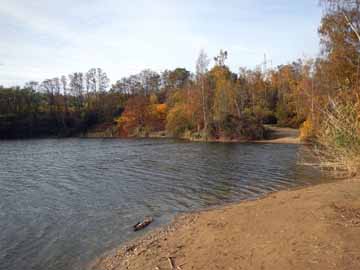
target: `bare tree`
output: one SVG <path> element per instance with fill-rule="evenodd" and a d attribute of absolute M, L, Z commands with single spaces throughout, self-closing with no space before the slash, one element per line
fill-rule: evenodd
<path fill-rule="evenodd" d="M 140 83 L 141 83 L 142 89 L 144 95 L 148 95 L 153 92 L 157 92 L 159 90 L 160 84 L 160 75 L 154 71 L 150 70 L 151 69 L 148 69 L 144 70 L 138 74 Z"/>
<path fill-rule="evenodd" d="M 83 73 L 79 72 L 75 72 L 75 73 L 69 75 L 70 82 L 69 84 L 71 93 L 76 97 L 78 109 L 81 109 L 83 106 L 83 87 L 84 89 L 83 80 Z"/>
<path fill-rule="evenodd" d="M 36 81 L 30 81 L 26 83 L 25 84 L 25 88 L 31 89 L 33 91 L 37 91 L 39 87 L 39 83 Z"/>
<path fill-rule="evenodd" d="M 216 64 L 216 65 L 221 67 L 225 66 L 225 60 L 226 62 L 228 55 L 228 53 L 225 49 L 225 51 L 221 49 L 219 55 L 215 57 L 214 56 L 214 60 Z"/>
<path fill-rule="evenodd" d="M 207 102 L 208 104 L 207 98 L 207 94 L 205 88 L 206 73 L 208 72 L 208 67 L 210 62 L 204 50 L 201 50 L 198 58 L 196 64 L 196 74 L 197 80 L 200 85 L 201 90 L 202 108 L 203 113 L 204 131 L 207 137 L 208 131 L 208 109 Z"/>
<path fill-rule="evenodd" d="M 101 68 L 97 68 L 97 74 L 96 72 L 97 78 L 98 88 L 99 92 L 103 92 L 107 91 L 107 90 L 109 86 L 110 80 L 107 75 Z"/>
<path fill-rule="evenodd" d="M 67 92 L 68 88 L 67 90 L 68 84 L 67 77 L 64 75 L 62 75 L 60 80 L 61 82 L 61 87 L 64 98 L 64 103 L 65 113 L 67 116 L 68 112 L 68 94 Z"/>
<path fill-rule="evenodd" d="M 54 99 L 54 93 L 55 89 L 54 88 L 53 81 L 50 79 L 45 79 L 40 85 L 39 89 L 47 95 L 49 110 L 50 108 L 50 113 L 53 114 L 54 112 L 54 107 L 55 103 Z"/>
<path fill-rule="evenodd" d="M 97 72 L 95 68 L 91 68 L 86 74 L 86 87 L 88 92 L 91 92 L 96 93 L 97 89 L 97 83 L 96 74 Z"/>

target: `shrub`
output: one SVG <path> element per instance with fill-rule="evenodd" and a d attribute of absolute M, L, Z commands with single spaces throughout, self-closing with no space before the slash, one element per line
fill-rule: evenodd
<path fill-rule="evenodd" d="M 300 140 L 303 141 L 312 141 L 315 137 L 315 133 L 313 121 L 309 118 L 301 125 L 300 130 Z"/>
<path fill-rule="evenodd" d="M 277 107 L 275 114 L 275 115 L 277 119 L 277 125 L 282 127 L 299 128 L 301 124 L 305 121 L 304 117 L 298 115 L 293 111 L 289 109 L 288 105 L 283 105 L 285 104 L 280 103 Z"/>
<path fill-rule="evenodd" d="M 344 173 L 347 175 L 353 176 L 357 175 L 360 171 L 360 104 L 353 102 L 341 102 L 331 101 L 327 109 L 323 112 L 320 127 L 317 138 L 317 151 L 322 162 L 322 166 L 331 168 L 336 171 Z"/>
<path fill-rule="evenodd" d="M 253 116 L 244 113 L 241 117 L 231 115 L 227 115 L 223 121 L 219 122 L 213 124 L 211 129 L 213 137 L 224 137 L 232 139 L 243 139 L 250 140 L 263 139 L 264 137 L 265 130 L 260 120 L 259 120 Z"/>
<path fill-rule="evenodd" d="M 191 117 L 188 112 L 186 108 L 186 106 L 178 104 L 170 110 L 167 116 L 166 121 L 166 130 L 170 135 L 175 136 L 181 136 L 188 130 L 192 130 L 192 126 Z"/>
<path fill-rule="evenodd" d="M 261 106 L 255 106 L 254 110 L 254 114 L 256 118 L 261 120 L 263 124 L 273 124 L 271 125 L 277 124 L 277 119 L 274 113 L 270 110 Z"/>

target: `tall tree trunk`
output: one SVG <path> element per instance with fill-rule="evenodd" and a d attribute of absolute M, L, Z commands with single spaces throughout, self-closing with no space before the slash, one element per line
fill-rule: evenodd
<path fill-rule="evenodd" d="M 204 130 L 206 138 L 205 138 L 207 141 L 208 137 L 208 128 L 207 111 L 205 91 L 204 79 L 202 76 L 201 81 L 201 86 L 202 100 L 203 118 L 204 126 Z"/>

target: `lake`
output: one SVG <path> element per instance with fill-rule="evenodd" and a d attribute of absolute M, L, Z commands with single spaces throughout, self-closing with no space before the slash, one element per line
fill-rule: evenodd
<path fill-rule="evenodd" d="M 0 141 L 0 269 L 23 270 L 29 269 L 44 270 L 72 270 L 85 269 L 86 264 L 103 253 L 159 225 L 170 221 L 176 214 L 258 197 L 270 192 L 319 183 L 325 181 L 326 176 L 316 169 L 300 165 L 299 160 L 308 156 L 305 146 L 294 145 L 195 143 L 166 139 L 123 140 L 115 139 L 46 139 L 38 140 Z M 152 216 L 156 220 L 145 231 L 138 233 L 132 232 L 132 225 L 146 216 Z"/>

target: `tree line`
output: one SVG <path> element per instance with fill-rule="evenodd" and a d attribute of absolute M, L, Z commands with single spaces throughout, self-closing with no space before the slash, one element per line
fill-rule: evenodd
<path fill-rule="evenodd" d="M 135 88 L 127 87 L 132 80 L 133 76 L 118 82 L 119 88 L 132 94 L 125 106 L 123 115 L 117 119 L 120 134 L 138 136 L 165 129 L 167 133 L 177 136 L 206 140 L 226 138 L 235 139 L 256 139 L 264 136 L 263 124 L 276 124 L 280 126 L 301 128 L 302 139 L 315 140 L 323 146 L 351 143 L 353 145 L 360 144 L 358 121 L 337 121 L 351 125 L 338 130 L 333 127 L 334 112 L 341 111 L 341 119 L 358 119 L 360 83 L 360 17 L 359 0 L 324 0 L 320 2 L 324 11 L 319 29 L 321 53 L 316 59 L 302 59 L 267 70 L 259 68 L 253 69 L 241 68 L 236 72 L 231 71 L 225 63 L 230 54 L 222 50 L 214 59 L 215 64 L 209 68 L 210 61 L 205 52 L 201 52 L 196 62 L 196 73 L 192 74 L 184 69 L 175 70 L 155 77 L 159 79 L 163 86 L 159 91 L 138 91 L 134 89 L 150 89 L 138 82 Z M 324 144 L 324 134 L 334 133 L 333 140 Z M 350 140 L 344 130 L 352 130 Z"/>
<path fill-rule="evenodd" d="M 321 41 L 321 54 L 316 59 L 302 59 L 270 69 L 259 67 L 254 69 L 240 68 L 234 72 L 226 65 L 231 53 L 223 50 L 211 60 L 203 50 L 195 62 L 195 73 L 181 67 L 160 72 L 148 69 L 136 74 L 122 78 L 110 86 L 105 72 L 100 69 L 92 69 L 85 73 L 78 72 L 57 78 L 45 80 L 41 83 L 29 82 L 24 87 L 0 88 L 0 138 L 40 136 L 67 136 L 83 134 L 95 128 L 102 130 L 111 129 L 112 136 L 150 136 L 157 133 L 172 136 L 203 140 L 220 139 L 259 139 L 265 136 L 264 124 L 273 124 L 289 127 L 302 127 L 303 138 L 319 137 L 317 131 L 321 129 L 326 109 L 331 107 L 333 103 L 356 105 L 359 101 L 360 47 L 358 31 L 360 24 L 359 0 L 324 0 L 320 2 L 325 10 L 319 29 Z"/>
<path fill-rule="evenodd" d="M 26 83 L 24 87 L 11 87 L 7 88 L 0 86 L 0 138 L 20 138 L 35 137 L 58 136 L 68 136 L 77 135 L 85 132 L 91 126 L 99 123 L 111 121 L 115 115 L 120 114 L 123 101 L 122 95 L 110 92 L 108 92 L 109 80 L 105 72 L 100 68 L 92 68 L 87 73 L 75 72 L 66 76 L 57 77 L 40 82 L 32 81 Z"/>
<path fill-rule="evenodd" d="M 276 124 L 280 126 L 299 127 L 306 119 L 309 109 L 308 102 L 316 95 L 312 75 L 314 64 L 311 60 L 305 61 L 299 60 L 290 64 L 280 66 L 274 69 L 265 70 L 259 67 L 253 70 L 241 67 L 237 73 L 232 72 L 226 64 L 229 53 L 221 50 L 218 56 L 214 57 L 214 65 L 210 67 L 210 60 L 204 51 L 201 51 L 196 62 L 196 70 L 195 75 L 185 69 L 181 68 L 159 74 L 149 71 L 144 74 L 153 74 L 149 76 L 141 76 L 144 72 L 119 80 L 112 89 L 129 96 L 123 114 L 117 119 L 120 135 L 127 136 L 146 136 L 151 133 L 166 130 L 166 133 L 178 137 L 185 137 L 203 140 L 212 139 L 259 139 L 265 137 L 263 124 Z"/>

